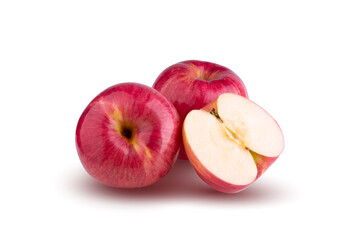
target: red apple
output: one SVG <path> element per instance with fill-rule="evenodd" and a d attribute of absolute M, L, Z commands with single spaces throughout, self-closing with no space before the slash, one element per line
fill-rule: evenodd
<path fill-rule="evenodd" d="M 227 68 L 214 63 L 201 61 L 192 60 L 178 63 L 169 67 L 162 72 L 156 80 L 153 87 L 164 95 L 173 103 L 179 114 L 182 123 L 188 113 L 194 109 L 200 109 L 217 98 L 221 93 L 233 93 L 248 97 L 248 96 L 245 86 L 242 81 L 234 72 Z M 181 144 L 179 159 L 188 159 L 184 149 L 183 144 Z"/>
<path fill-rule="evenodd" d="M 241 96 L 228 93 L 224 93 L 216 100 L 200 110 L 192 110 L 187 116 L 184 122 L 183 129 L 183 140 L 186 151 L 191 163 L 200 177 L 207 183 L 218 191 L 229 193 L 239 192 L 248 186 L 261 176 L 264 172 L 278 157 L 284 149 L 284 138 L 281 129 L 275 120 L 263 109 L 253 102 Z"/>
<path fill-rule="evenodd" d="M 108 88 L 93 99 L 83 112 L 79 120 L 76 131 L 76 144 L 79 157 L 86 171 L 93 177 L 102 183 L 110 186 L 122 188 L 131 188 L 142 187 L 152 184 L 167 174 L 177 157 L 181 140 L 181 130 L 180 119 L 175 108 L 167 99 L 154 89 L 141 84 L 131 83 L 123 83 Z"/>

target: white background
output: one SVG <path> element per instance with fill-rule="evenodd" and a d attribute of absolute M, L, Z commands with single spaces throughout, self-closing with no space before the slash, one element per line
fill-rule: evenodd
<path fill-rule="evenodd" d="M 360 142 L 359 92 L 360 70 L 360 10 L 357 1 L 186 1 L 5 1 L 0 2 L 0 161 L 0 221 L 0 239 L 329 239 L 359 239 L 359 181 L 360 159 L 358 154 Z M 87 175 L 78 158 L 75 147 L 75 130 L 78 118 L 86 106 L 99 92 L 112 85 L 122 82 L 135 81 L 151 86 L 160 72 L 171 64 L 188 59 L 208 60 L 229 67 L 241 77 L 246 85 L 251 99 L 263 107 L 277 119 L 284 133 L 286 142 L 285 151 L 274 164 L 256 183 L 241 193 L 230 195 L 213 191 L 197 177 L 188 162 L 178 162 L 167 176 L 149 188 L 128 191 L 109 188 L 99 184 Z"/>

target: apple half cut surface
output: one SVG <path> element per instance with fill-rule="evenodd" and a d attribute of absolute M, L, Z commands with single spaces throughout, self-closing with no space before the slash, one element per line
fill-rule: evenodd
<path fill-rule="evenodd" d="M 226 93 L 221 95 L 213 102 L 199 110 L 193 110 L 186 116 L 183 127 L 183 140 L 186 152 L 191 163 L 200 177 L 208 184 L 217 190 L 222 192 L 233 193 L 241 191 L 252 183 L 263 174 L 266 169 L 274 162 L 284 149 L 284 138 L 281 129 L 275 120 L 263 109 L 253 102 L 241 96 L 229 93 Z"/>

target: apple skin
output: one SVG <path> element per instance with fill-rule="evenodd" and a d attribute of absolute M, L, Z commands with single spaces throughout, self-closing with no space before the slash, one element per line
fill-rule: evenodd
<path fill-rule="evenodd" d="M 256 154 L 256 158 L 254 158 L 257 166 L 258 172 L 256 178 L 253 182 L 246 185 L 235 185 L 224 181 L 217 177 L 205 168 L 195 155 L 188 143 L 186 136 L 183 131 L 183 140 L 185 149 L 191 163 L 199 177 L 206 183 L 210 186 L 218 191 L 226 193 L 236 193 L 242 191 L 256 181 L 278 157 L 268 157 L 262 156 L 252 152 L 253 155 Z"/>
<path fill-rule="evenodd" d="M 93 99 L 83 112 L 78 122 L 76 130 L 76 145 L 78 154 L 82 164 L 88 173 L 94 178 L 105 185 L 122 188 L 134 188 L 148 186 L 166 175 L 176 160 L 179 150 L 181 139 L 181 130 L 180 119 L 175 108 L 167 99 L 154 89 L 144 85 L 135 83 L 123 83 L 108 88 Z"/>
<path fill-rule="evenodd" d="M 196 156 L 191 147 L 189 143 L 184 130 L 185 129 L 183 126 L 182 132 L 183 142 L 185 150 L 193 167 L 200 178 L 210 186 L 215 189 L 221 192 L 228 193 L 236 193 L 242 191 L 256 181 L 275 161 L 279 157 L 281 153 L 275 157 L 269 157 L 261 155 L 251 151 L 253 157 L 256 164 L 257 170 L 257 175 L 253 182 L 246 185 L 235 185 L 224 181 L 216 176 L 205 168 L 203 164 L 199 160 Z M 214 108 L 217 108 L 216 104 L 216 100 L 202 108 L 202 110 L 209 112 Z"/>
<path fill-rule="evenodd" d="M 231 70 L 223 66 L 209 62 L 194 60 L 188 60 L 173 65 L 164 70 L 158 77 L 152 87 L 160 92 L 173 103 L 179 114 L 182 124 L 189 111 L 196 109 L 200 109 L 216 99 L 223 93 L 233 93 L 248 98 L 248 94 L 245 86 L 241 79 Z M 186 160 L 188 159 L 183 144 L 181 144 L 179 158 Z"/>

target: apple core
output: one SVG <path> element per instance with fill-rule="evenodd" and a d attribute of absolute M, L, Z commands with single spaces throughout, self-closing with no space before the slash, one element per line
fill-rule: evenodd
<path fill-rule="evenodd" d="M 221 125 L 224 129 L 227 136 L 233 141 L 239 145 L 239 147 L 244 148 L 242 149 L 248 150 L 242 137 L 240 137 L 244 135 L 242 131 L 240 130 L 239 132 L 239 130 L 235 132 L 231 130 L 231 127 L 228 127 L 221 118 L 216 111 L 213 107 L 210 113 L 212 115 L 219 121 Z"/>

